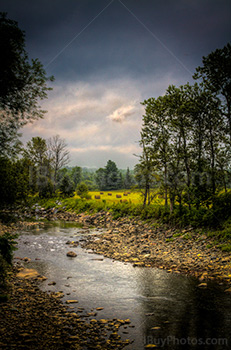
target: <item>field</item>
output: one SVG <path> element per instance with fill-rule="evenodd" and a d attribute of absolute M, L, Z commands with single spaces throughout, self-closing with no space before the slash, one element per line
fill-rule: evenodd
<path fill-rule="evenodd" d="M 110 205 L 110 204 L 117 203 L 123 203 L 142 204 L 142 195 L 140 191 L 120 190 L 114 190 L 110 191 L 89 191 L 89 195 L 91 196 L 91 200 L 94 200 L 98 202 L 105 202 Z M 159 196 L 156 196 L 154 201 L 152 203 L 160 205 L 164 204 L 163 198 L 159 198 Z M 75 198 L 79 198 L 79 196 L 75 194 Z"/>
<path fill-rule="evenodd" d="M 134 192 L 119 190 L 115 191 L 90 191 L 89 194 L 90 194 L 92 199 L 94 199 L 98 201 L 106 201 L 109 205 L 110 203 L 127 202 L 137 204 L 141 203 L 142 201 L 141 195 L 140 192 Z"/>

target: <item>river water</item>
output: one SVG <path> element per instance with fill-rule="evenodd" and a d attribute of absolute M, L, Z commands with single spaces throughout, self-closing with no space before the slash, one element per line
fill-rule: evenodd
<path fill-rule="evenodd" d="M 121 328 L 119 333 L 123 339 L 131 339 L 135 341 L 126 347 L 127 350 L 143 350 L 147 344 L 154 344 L 163 349 L 231 349 L 231 294 L 224 291 L 224 287 L 211 283 L 204 289 L 198 287 L 199 281 L 179 274 L 171 274 L 161 269 L 137 267 L 97 255 L 80 247 L 72 248 L 65 243 L 69 240 L 79 241 L 88 235 L 103 232 L 95 229 L 87 230 L 79 228 L 75 224 L 58 222 L 45 224 L 26 229 L 21 233 L 18 239 L 18 249 L 15 253 L 15 257 L 27 257 L 31 259 L 30 263 L 24 265 L 28 268 L 35 268 L 41 274 L 47 277 L 47 280 L 41 283 L 41 290 L 58 292 L 63 290 L 64 296 L 61 300 L 77 299 L 79 304 L 71 304 L 71 310 L 79 312 L 83 315 L 99 307 L 104 308 L 97 312 L 97 316 L 89 318 L 108 319 L 118 318 L 131 320 L 131 325 Z M 70 250 L 77 252 L 77 257 L 71 259 L 65 255 Z M 55 285 L 48 285 L 54 281 Z"/>

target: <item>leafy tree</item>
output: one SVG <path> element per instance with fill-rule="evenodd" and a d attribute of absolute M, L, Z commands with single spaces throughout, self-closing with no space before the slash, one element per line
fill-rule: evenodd
<path fill-rule="evenodd" d="M 89 190 L 87 185 L 83 182 L 82 182 L 78 184 L 76 189 L 77 195 L 79 195 L 81 198 L 90 199 L 91 197 L 88 193 Z"/>
<path fill-rule="evenodd" d="M 54 186 L 52 181 L 48 175 L 49 174 L 44 173 L 43 174 L 39 174 L 37 177 L 37 187 L 39 195 L 39 197 L 44 198 L 48 198 L 52 197 L 53 193 L 54 193 L 53 188 L 54 190 Z"/>
<path fill-rule="evenodd" d="M 82 168 L 77 166 L 76 166 L 72 168 L 71 173 L 70 175 L 74 183 L 75 187 L 81 182 L 82 178 Z"/>
<path fill-rule="evenodd" d="M 106 187 L 107 190 L 115 190 L 119 188 L 120 182 L 120 175 L 117 167 L 115 162 L 109 160 L 105 168 Z"/>
<path fill-rule="evenodd" d="M 29 159 L 34 165 L 34 166 L 39 167 L 45 166 L 48 160 L 47 147 L 46 140 L 40 137 L 33 137 L 32 140 L 27 142 L 27 147 L 24 151 L 24 154 L 25 158 Z"/>
<path fill-rule="evenodd" d="M 17 22 L 7 18 L 6 13 L 0 13 L 0 37 L 2 53 L 0 59 L 0 138 L 1 154 L 11 151 L 13 143 L 18 136 L 17 132 L 20 127 L 43 116 L 45 112 L 39 105 L 39 100 L 47 98 L 47 93 L 50 89 L 47 85 L 47 81 L 53 81 L 53 77 L 46 77 L 46 73 L 38 59 L 33 59 L 30 63 L 25 48 L 25 34 L 18 26 Z"/>
<path fill-rule="evenodd" d="M 130 189 L 134 184 L 134 179 L 130 171 L 129 166 L 126 171 L 124 181 L 124 185 L 125 189 Z"/>
<path fill-rule="evenodd" d="M 152 194 L 151 193 L 151 188 L 153 188 L 156 183 L 156 179 L 152 158 L 152 151 L 150 147 L 146 147 L 145 143 L 141 139 L 141 143 L 143 147 L 143 151 L 141 156 L 140 157 L 140 162 L 135 167 L 135 178 L 139 185 L 141 190 L 141 192 L 143 199 L 143 205 L 150 204 L 153 198 Z"/>
<path fill-rule="evenodd" d="M 149 181 L 148 176 L 149 173 L 156 172 L 160 175 L 161 173 L 161 184 L 164 190 L 165 202 L 166 207 L 168 203 L 168 178 L 170 154 L 170 147 L 169 142 L 170 138 L 169 131 L 169 118 L 166 112 L 166 97 L 161 97 L 161 96 L 156 99 L 152 98 L 146 100 L 142 103 L 145 107 L 145 114 L 143 117 L 143 126 L 141 134 L 141 140 L 140 144 L 143 149 L 143 155 L 141 159 L 142 164 L 145 169 L 146 177 L 146 186 Z"/>
<path fill-rule="evenodd" d="M 30 189 L 29 184 L 29 162 L 23 159 L 15 161 L 10 160 L 5 158 L 0 158 L 0 194 L 1 192 L 0 201 L 0 206 L 12 205 L 18 201 L 22 201 L 22 200 L 26 201 Z"/>
<path fill-rule="evenodd" d="M 60 185 L 59 184 L 59 189 L 62 195 L 65 196 L 73 196 L 74 194 L 74 184 L 71 179 L 69 175 L 66 174 L 62 179 Z"/>
<path fill-rule="evenodd" d="M 51 159 L 50 161 L 46 140 L 40 137 L 33 137 L 32 140 L 27 143 L 27 147 L 24 151 L 24 158 L 30 161 L 30 179 L 31 189 L 35 192 L 39 192 L 40 197 L 49 197 L 54 191 L 54 186 L 52 172 L 53 172 L 51 164 Z"/>
<path fill-rule="evenodd" d="M 97 185 L 100 191 L 101 189 L 102 191 L 107 189 L 106 177 L 106 173 L 104 168 L 100 168 L 96 171 L 96 175 L 95 180 Z"/>
<path fill-rule="evenodd" d="M 183 202 L 187 203 L 190 209 L 193 203 L 198 207 L 207 200 L 211 199 L 219 185 L 227 183 L 227 170 L 230 157 L 227 157 L 227 149 L 223 146 L 227 145 L 225 130 L 225 125 L 221 113 L 219 99 L 209 90 L 204 88 L 204 86 L 196 84 L 192 85 L 187 84 L 178 88 L 172 85 L 166 90 L 166 94 L 156 99 L 152 98 L 143 102 L 145 106 L 145 114 L 143 117 L 143 126 L 141 134 L 141 144 L 143 151 L 139 166 L 136 170 L 137 180 L 142 169 L 145 180 L 142 184 L 145 190 L 144 198 L 148 198 L 150 176 L 154 171 L 158 176 L 165 195 L 165 206 L 170 199 L 170 211 L 174 210 L 174 205 L 176 201 L 182 206 Z"/>
<path fill-rule="evenodd" d="M 95 180 L 95 171 L 91 169 L 85 168 L 83 168 L 82 171 L 81 181 L 85 183 L 86 185 L 87 183 L 88 188 L 92 190 L 96 189 Z"/>
<path fill-rule="evenodd" d="M 229 43 L 221 49 L 217 49 L 209 54 L 207 57 L 203 57 L 202 61 L 203 65 L 196 68 L 196 72 L 194 75 L 194 79 L 202 78 L 203 82 L 207 89 L 217 94 L 219 94 L 223 97 L 224 101 L 223 111 L 226 118 L 227 124 L 227 128 L 229 136 L 231 142 L 231 44 Z"/>
<path fill-rule="evenodd" d="M 100 190 L 115 190 L 121 188 L 122 184 L 122 180 L 121 175 L 117 167 L 115 162 L 109 160 L 104 168 L 100 168 L 96 171 L 96 175 L 95 180 L 97 185 Z"/>

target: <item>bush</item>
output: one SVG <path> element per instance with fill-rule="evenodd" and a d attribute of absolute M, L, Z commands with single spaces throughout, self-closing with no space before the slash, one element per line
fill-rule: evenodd
<path fill-rule="evenodd" d="M 0 236 L 0 272 L 1 270 L 0 277 L 0 284 L 4 285 L 5 283 L 7 269 L 11 266 L 12 262 L 13 255 L 13 251 L 17 248 L 15 248 L 15 243 L 16 245 L 15 238 L 18 236 L 15 234 L 5 233 L 4 235 Z"/>
<path fill-rule="evenodd" d="M 39 197 L 42 198 L 50 198 L 53 194 L 54 190 L 54 186 L 51 180 L 46 176 L 40 175 L 38 179 L 38 181 L 39 187 L 38 185 Z"/>
<path fill-rule="evenodd" d="M 66 196 L 64 197 L 69 196 L 69 197 L 74 196 L 74 184 L 70 177 L 68 175 L 64 175 L 64 176 L 61 181 L 59 188 L 61 195 Z"/>
<path fill-rule="evenodd" d="M 77 195 L 78 195 L 83 199 L 91 199 L 91 197 L 88 192 L 89 190 L 87 185 L 83 182 L 82 182 L 79 184 L 78 185 L 76 189 Z"/>

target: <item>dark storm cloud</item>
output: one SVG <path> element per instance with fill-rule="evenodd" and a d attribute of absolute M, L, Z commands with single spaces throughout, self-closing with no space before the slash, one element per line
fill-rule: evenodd
<path fill-rule="evenodd" d="M 111 75 L 126 74 L 144 75 L 161 70 L 171 69 L 182 70 L 186 66 L 189 71 L 193 71 L 200 61 L 202 55 L 206 54 L 217 47 L 224 46 L 230 39 L 230 1 L 224 0 L 215 1 L 181 0 L 176 1 L 168 0 L 145 0 L 141 1 L 131 0 L 116 1 L 112 2 L 103 0 L 96 1 L 94 0 L 44 1 L 9 0 L 2 3 L 2 9 L 8 12 L 9 16 L 18 20 L 21 28 L 25 29 L 27 37 L 27 46 L 32 55 L 40 58 L 45 66 L 49 64 L 48 71 L 64 79 L 84 78 L 97 72 L 111 71 Z M 51 62 L 75 36 L 78 36 L 53 62 Z M 95 19 L 79 36 L 78 35 L 95 17 Z M 182 67 L 178 62 L 182 61 Z"/>

